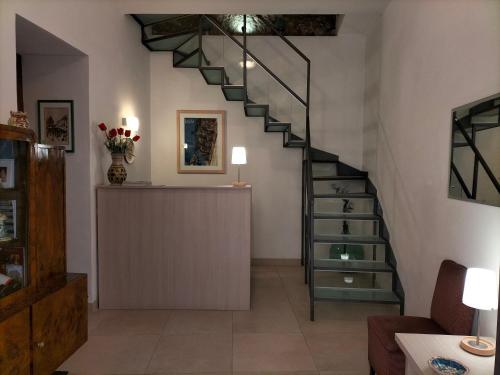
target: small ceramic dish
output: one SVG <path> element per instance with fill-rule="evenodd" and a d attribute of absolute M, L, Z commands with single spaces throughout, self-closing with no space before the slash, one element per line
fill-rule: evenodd
<path fill-rule="evenodd" d="M 459 362 L 452 359 L 445 358 L 441 357 L 432 357 L 428 362 L 431 369 L 436 373 L 442 375 L 465 375 L 469 373 L 469 369 L 465 366 Z"/>

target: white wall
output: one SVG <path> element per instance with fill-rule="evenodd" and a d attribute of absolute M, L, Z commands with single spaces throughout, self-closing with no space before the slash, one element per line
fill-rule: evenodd
<path fill-rule="evenodd" d="M 0 122 L 7 122 L 9 110 L 17 108 L 16 93 L 15 55 L 16 51 L 15 24 L 16 13 L 57 36 L 89 56 L 89 119 L 87 126 L 90 142 L 90 197 L 86 197 L 77 203 L 81 210 L 86 210 L 86 206 L 90 200 L 90 215 L 84 220 L 85 232 L 90 232 L 91 236 L 90 242 L 91 248 L 85 251 L 85 262 L 90 263 L 90 269 L 86 269 L 90 279 L 89 300 L 94 301 L 96 297 L 96 239 L 95 216 L 95 195 L 94 186 L 105 181 L 105 174 L 110 161 L 102 142 L 101 136 L 96 129 L 96 124 L 102 121 L 113 126 L 120 125 L 120 120 L 123 115 L 135 115 L 140 119 L 142 140 L 136 149 L 137 158 L 136 163 L 127 169 L 131 180 L 150 180 L 149 109 L 149 53 L 140 43 L 140 30 L 137 24 L 121 10 L 116 1 L 90 1 L 76 0 L 63 2 L 55 0 L 38 1 L 34 0 L 19 1 L 11 0 L 2 0 L 0 4 L 0 101 Z M 69 263 L 78 262 L 78 259 L 69 259 Z"/>
<path fill-rule="evenodd" d="M 91 215 L 90 153 L 89 110 L 89 95 L 88 56 L 23 55 L 23 83 L 24 105 L 32 128 L 38 133 L 37 118 L 37 100 L 74 100 L 74 125 L 75 153 L 66 153 L 66 219 L 67 241 L 67 268 L 69 272 L 79 272 L 86 273 L 91 270 L 90 250 L 92 246 L 89 219 Z"/>
<path fill-rule="evenodd" d="M 244 1 L 224 0 L 211 1 L 189 0 L 173 2 L 169 0 L 68 0 L 63 2 L 56 0 L 1 0 L 0 6 L 0 122 L 7 122 L 8 110 L 16 108 L 15 55 L 15 17 L 16 13 L 56 35 L 89 56 L 89 88 L 90 188 L 90 216 L 84 221 L 91 234 L 91 249 L 87 249 L 86 256 L 90 263 L 90 301 L 96 298 L 96 271 L 95 185 L 104 182 L 109 159 L 95 125 L 103 120 L 109 125 L 118 125 L 122 115 L 136 115 L 141 121 L 140 133 L 143 137 L 136 150 L 137 156 L 136 163 L 128 168 L 129 180 L 150 180 L 151 173 L 149 121 L 150 109 L 150 92 L 149 53 L 139 42 L 139 28 L 131 18 L 124 15 L 130 13 L 222 13 L 226 12 L 277 13 L 284 11 L 282 3 L 261 0 L 250 3 Z M 361 166 L 360 133 L 362 119 L 360 106 L 352 103 L 362 99 L 360 92 L 364 75 L 362 71 L 362 37 L 345 35 L 345 39 L 335 39 L 329 47 L 332 52 L 318 44 L 298 45 L 309 55 L 315 54 L 319 59 L 313 63 L 313 99 L 312 110 L 313 144 L 341 154 L 343 160 L 357 166 Z M 269 196 L 268 201 L 262 200 L 260 205 L 279 207 L 274 202 L 283 194 L 288 195 L 282 202 L 294 202 L 289 205 L 291 211 L 297 210 L 298 198 L 295 177 L 299 175 L 295 161 L 297 151 L 281 150 L 279 135 L 266 135 L 262 155 L 276 152 L 279 156 L 268 154 L 266 163 L 284 169 L 274 177 L 285 182 L 285 190 Z M 360 0 L 352 3 L 341 0 L 315 0 L 307 2 L 295 0 L 287 2 L 286 7 L 294 12 L 344 13 L 356 14 L 349 26 L 353 30 L 362 29 L 368 14 L 381 12 L 388 0 Z M 299 218 L 294 211 L 290 215 L 270 216 L 280 228 L 276 233 L 264 227 L 259 243 L 278 243 L 291 234 L 298 237 Z M 223 96 L 217 93 L 201 100 L 196 95 L 196 108 L 217 106 L 242 113 L 241 104 L 219 102 Z M 297 247 L 286 248 L 282 245 L 276 250 L 263 250 L 266 256 L 298 257 L 298 241 L 292 240 Z M 185 75 L 194 74 L 194 79 L 185 80 L 187 87 L 205 85 L 197 73 L 185 71 Z M 235 132 L 234 141 L 250 143 L 244 133 Z M 288 226 L 280 223 L 284 216 L 298 218 Z M 232 178 L 227 175 L 212 183 L 228 182 Z M 160 121 L 173 121 L 171 110 Z M 321 83 L 334 73 L 330 86 Z M 177 109 L 183 102 L 178 99 L 170 109 Z M 192 95 L 194 91 L 190 89 L 179 97 Z M 257 124 L 259 136 L 263 137 L 261 124 Z M 352 139 L 358 146 L 351 148 L 349 144 Z M 172 87 L 168 76 L 164 82 Z M 250 172 L 247 177 L 257 180 Z M 161 145 L 171 142 L 169 137 Z M 256 207 L 255 216 L 261 214 Z M 352 57 L 356 60 L 351 69 Z M 235 118 L 230 115 L 227 122 Z M 158 118 L 162 114 L 152 114 Z"/>
<path fill-rule="evenodd" d="M 469 267 L 474 266 L 498 270 L 500 261 L 500 208 L 448 199 L 448 188 L 451 126 L 450 117 L 453 108 L 496 93 L 500 90 L 500 3 L 495 1 L 441 0 L 425 1 L 394 1 L 389 4 L 383 16 L 379 114 L 367 111 L 366 123 L 377 128 L 377 137 L 365 126 L 365 166 L 376 180 L 398 262 L 399 273 L 406 291 L 408 314 L 428 315 L 438 268 L 443 259 L 450 258 Z M 495 336 L 496 312 L 483 313 L 483 334 Z M 376 164 L 372 163 L 373 150 L 367 139 L 376 139 Z M 376 58 L 374 64 L 366 69 L 376 71 Z"/>
<path fill-rule="evenodd" d="M 151 57 L 151 95 L 152 179 L 154 184 L 193 185 L 230 184 L 236 177 L 236 168 L 230 165 L 230 150 L 233 145 L 246 145 L 248 155 L 248 164 L 242 168 L 242 177 L 253 185 L 253 258 L 300 258 L 301 149 L 282 149 L 282 134 L 264 133 L 263 118 L 245 118 L 242 102 L 226 102 L 219 86 L 208 86 L 197 69 L 176 69 L 172 67 L 171 53 L 153 53 Z M 293 38 L 293 42 L 312 59 L 311 122 L 314 146 L 328 150 L 340 152 L 342 159 L 358 166 L 362 164 L 362 133 L 364 77 L 364 38 L 356 35 L 346 35 L 339 37 Z M 227 139 L 228 173 L 224 175 L 190 175 L 176 174 L 176 109 L 218 109 L 227 111 Z M 267 56 L 259 55 L 266 64 L 276 63 L 276 58 L 269 48 Z M 282 72 L 276 69 L 286 83 L 293 71 Z M 265 43 L 273 43 L 266 38 Z"/>

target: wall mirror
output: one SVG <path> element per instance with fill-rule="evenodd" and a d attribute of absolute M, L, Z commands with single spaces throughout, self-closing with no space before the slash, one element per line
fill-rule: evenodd
<path fill-rule="evenodd" d="M 489 205 L 500 206 L 500 92 L 499 94 L 453 109 L 452 114 L 451 155 L 449 189 L 449 198 L 472 201 Z"/>

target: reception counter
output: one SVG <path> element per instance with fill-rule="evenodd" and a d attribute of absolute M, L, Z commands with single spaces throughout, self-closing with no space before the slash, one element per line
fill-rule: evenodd
<path fill-rule="evenodd" d="M 239 188 L 228 186 L 198 187 L 132 186 L 103 186 L 97 188 L 98 260 L 98 273 L 99 309 L 192 309 L 247 310 L 250 305 L 251 200 L 251 187 Z"/>

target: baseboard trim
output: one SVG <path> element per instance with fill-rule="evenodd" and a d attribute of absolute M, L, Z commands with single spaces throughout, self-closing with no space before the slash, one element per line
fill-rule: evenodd
<path fill-rule="evenodd" d="M 88 305 L 88 311 L 91 312 L 96 312 L 98 310 L 98 306 L 97 301 L 93 301 L 95 302 L 89 302 Z"/>
<path fill-rule="evenodd" d="M 254 266 L 300 266 L 301 262 L 300 259 L 280 258 L 252 258 L 251 263 Z"/>

